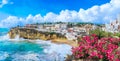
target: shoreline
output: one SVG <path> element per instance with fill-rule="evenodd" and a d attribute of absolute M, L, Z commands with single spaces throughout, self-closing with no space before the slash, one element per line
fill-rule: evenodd
<path fill-rule="evenodd" d="M 46 32 L 38 31 L 34 29 L 22 28 L 15 28 L 11 29 L 8 33 L 8 34 L 11 40 L 12 39 L 13 39 L 17 37 L 26 39 L 30 40 L 38 40 L 36 39 L 41 40 L 48 41 L 46 40 L 50 40 L 52 43 L 59 44 L 67 44 L 73 47 L 76 47 L 77 45 L 75 41 L 71 40 L 67 40 L 67 38 L 65 37 L 66 36 L 58 33 Z M 33 42 L 35 41 L 31 41 Z"/>
<path fill-rule="evenodd" d="M 75 42 L 75 41 L 70 40 L 72 41 L 67 40 L 65 41 L 61 40 L 63 41 L 57 39 L 50 42 L 52 42 L 58 44 L 67 44 L 73 47 L 76 47 L 77 45 Z"/>
<path fill-rule="evenodd" d="M 76 43 L 73 41 L 67 41 L 63 40 L 65 41 L 61 40 L 63 41 L 56 39 L 54 40 L 43 40 L 43 43 L 44 41 L 47 42 L 48 41 L 55 44 L 63 44 L 70 45 L 72 47 L 77 47 Z M 27 41 L 31 42 L 35 42 L 33 40 L 27 39 Z M 41 40 L 43 39 L 35 39 L 37 40 Z"/>
<path fill-rule="evenodd" d="M 16 43 L 16 42 L 19 43 L 19 42 L 30 42 L 31 44 L 32 42 L 36 44 L 41 45 L 41 46 L 44 46 L 42 47 L 43 48 L 43 52 L 47 55 L 44 55 L 44 56 L 53 57 L 52 59 L 54 59 L 54 58 L 56 59 L 57 56 L 58 58 L 62 58 L 57 60 L 65 60 L 67 56 L 67 55 L 71 55 L 71 48 L 73 47 L 71 45 L 66 44 L 65 43 L 63 44 L 63 43 L 52 42 L 52 40 L 45 40 L 43 41 L 44 40 L 36 39 L 36 40 L 24 39 L 24 38 L 19 38 L 19 37 L 13 39 L 10 39 L 8 35 L 2 36 L 3 37 L 7 38 L 8 41 L 7 42 L 11 41 L 10 42 L 13 42 L 14 43 L 15 42 Z M 45 58 L 45 60 L 48 60 Z M 31 48 L 31 46 L 29 46 Z M 62 53 L 61 51 L 63 51 Z M 50 54 L 51 56 L 49 56 Z M 22 55 L 25 56 L 25 55 Z M 39 56 L 37 55 L 37 56 Z M 4 40 L 4 39 L 3 40 Z M 6 40 L 6 39 L 5 39 Z M 40 47 L 40 46 L 39 46 Z M 34 53 L 33 53 L 34 54 Z M 37 53 L 36 53 L 37 54 Z"/>

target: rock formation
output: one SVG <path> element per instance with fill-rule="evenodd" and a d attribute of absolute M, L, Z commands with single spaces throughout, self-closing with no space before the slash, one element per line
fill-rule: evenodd
<path fill-rule="evenodd" d="M 15 27 L 17 28 L 13 28 L 8 32 L 10 33 L 8 33 L 11 39 L 15 38 L 16 35 L 19 35 L 20 38 L 28 39 L 32 39 L 32 40 L 36 39 L 47 40 L 62 39 L 66 39 L 67 40 L 65 36 L 59 33 L 51 32 L 49 32 L 39 31 L 35 29 L 25 28 L 21 28 Z"/>

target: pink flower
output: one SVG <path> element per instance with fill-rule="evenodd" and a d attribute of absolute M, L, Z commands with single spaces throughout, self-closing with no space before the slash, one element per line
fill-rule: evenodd
<path fill-rule="evenodd" d="M 98 55 L 98 56 L 101 60 L 103 57 L 103 55 Z"/>
<path fill-rule="evenodd" d="M 120 59 L 116 59 L 115 61 L 120 61 Z"/>
<path fill-rule="evenodd" d="M 97 35 L 95 34 L 90 35 L 93 37 L 97 37 Z"/>
<path fill-rule="evenodd" d="M 119 61 L 120 57 L 120 50 L 118 50 L 118 43 L 120 43 L 120 37 L 119 39 L 117 38 L 105 38 L 105 37 L 100 39 L 99 41 L 98 38 L 98 37 L 94 35 L 90 36 L 87 36 L 83 37 L 81 41 L 79 42 L 79 46 L 77 47 L 72 48 L 72 52 L 75 57 L 78 58 L 84 58 L 82 57 L 87 58 L 95 58 L 102 59 L 104 55 L 105 58 L 106 56 L 109 61 L 114 61 L 116 58 L 116 61 Z"/>

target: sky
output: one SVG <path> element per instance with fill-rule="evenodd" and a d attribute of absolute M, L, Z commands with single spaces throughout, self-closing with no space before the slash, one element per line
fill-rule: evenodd
<path fill-rule="evenodd" d="M 13 27 L 18 25 L 22 25 L 35 23 L 48 22 L 56 22 L 60 21 L 65 22 L 84 22 L 101 23 L 107 23 L 115 19 L 120 13 L 120 8 L 119 3 L 120 5 L 120 0 L 0 0 L 0 27 Z"/>
<path fill-rule="evenodd" d="M 1 7 L 0 12 L 4 12 L 3 13 L 15 16 L 24 17 L 29 15 L 30 14 L 34 15 L 39 14 L 41 14 L 43 16 L 49 12 L 54 12 L 52 13 L 60 14 L 58 13 L 62 10 L 67 10 L 65 9 L 79 11 L 80 8 L 87 9 L 95 5 L 99 5 L 109 2 L 109 0 L 33 0 L 35 1 L 31 0 L 0 0 L 3 1 L 7 1 L 7 4 L 4 4 L 2 8 Z"/>

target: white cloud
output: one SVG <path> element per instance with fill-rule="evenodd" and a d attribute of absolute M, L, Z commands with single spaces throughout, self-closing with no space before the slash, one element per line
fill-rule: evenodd
<path fill-rule="evenodd" d="M 46 22 L 52 22 L 56 21 L 56 18 L 58 15 L 51 12 L 47 13 L 49 14 L 45 14 L 47 15 L 43 17 L 43 21 Z"/>
<path fill-rule="evenodd" d="M 12 27 L 16 26 L 20 24 L 22 25 L 24 23 L 21 23 L 25 20 L 24 19 L 15 17 L 16 16 L 9 16 L 9 17 L 5 19 L 0 22 L 1 23 L 0 27 Z"/>
<path fill-rule="evenodd" d="M 29 17 L 23 18 L 19 18 L 15 16 L 10 16 L 0 22 L 0 27 L 14 27 L 19 25 L 22 26 L 26 24 L 39 23 L 43 21 L 43 19 L 41 15 L 39 14 L 38 14 L 34 16 L 33 17 L 30 13 L 30 15 L 27 16 Z"/>
<path fill-rule="evenodd" d="M 86 10 L 85 10 L 81 8 L 77 13 L 77 11 L 63 10 L 58 14 L 53 14 L 55 13 L 50 14 L 48 13 L 48 14 L 45 16 L 48 16 L 48 15 L 49 14 L 49 17 L 50 17 L 49 20 L 50 21 L 56 21 L 71 22 L 82 22 L 80 21 L 85 22 L 94 22 L 98 23 L 105 22 L 110 22 L 108 21 L 116 19 L 117 15 L 120 14 L 120 8 L 119 3 L 120 5 L 120 0 L 111 0 L 110 2 L 99 6 L 96 5 Z M 48 17 L 47 18 L 48 20 Z M 53 19 L 50 19 L 51 18 Z"/>
<path fill-rule="evenodd" d="M 32 23 L 47 22 L 55 22 L 59 21 L 66 22 L 95 22 L 99 23 L 103 22 L 101 23 L 105 22 L 105 23 L 110 21 L 116 19 L 117 15 L 120 14 L 120 8 L 119 3 L 120 5 L 120 0 L 111 0 L 110 2 L 99 6 L 96 5 L 86 10 L 82 9 L 81 9 L 78 11 L 63 10 L 58 14 L 57 14 L 50 12 L 45 15 L 46 16 L 40 16 L 42 15 L 38 14 L 34 16 L 30 15 L 32 14 L 28 15 L 28 17 L 24 18 L 20 18 L 13 16 L 9 16 L 9 17 L 5 19 L 0 22 L 0 26 L 4 25 L 4 26 L 8 27 L 6 26 L 10 27 L 14 26 L 28 24 L 28 23 Z"/>
<path fill-rule="evenodd" d="M 0 3 L 0 7 L 1 9 L 4 5 L 9 4 L 13 4 L 13 2 L 8 2 L 8 0 L 1 0 Z"/>
<path fill-rule="evenodd" d="M 34 16 L 30 15 L 32 14 L 28 15 L 29 16 L 25 19 L 26 20 L 22 22 L 25 22 L 26 25 L 27 23 L 30 24 L 35 23 L 39 23 L 43 21 L 43 19 L 41 15 L 39 14 L 38 14 Z"/>
<path fill-rule="evenodd" d="M 0 8 L 1 8 L 6 4 L 9 2 L 6 0 L 2 0 L 0 3 Z"/>
<path fill-rule="evenodd" d="M 79 14 L 75 11 L 64 10 L 63 9 L 57 17 L 57 20 L 56 21 L 68 22 L 77 21 L 78 19 L 77 15 Z"/>

